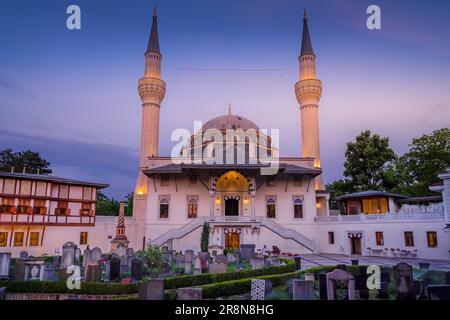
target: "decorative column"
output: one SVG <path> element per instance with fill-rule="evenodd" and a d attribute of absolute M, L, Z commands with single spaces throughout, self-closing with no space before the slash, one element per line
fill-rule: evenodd
<path fill-rule="evenodd" d="M 111 252 L 115 252 L 119 244 L 126 246 L 124 247 L 128 247 L 129 242 L 126 236 L 125 231 L 125 206 L 124 202 L 121 202 L 119 208 L 119 212 L 118 221 L 116 229 L 116 233 L 115 237 L 111 242 Z"/>
<path fill-rule="evenodd" d="M 214 202 L 215 192 L 211 190 L 209 191 L 210 197 L 210 221 L 214 221 L 215 220 L 214 217 Z"/>
<path fill-rule="evenodd" d="M 251 217 L 252 221 L 254 221 L 256 220 L 255 203 L 255 198 L 256 192 L 252 190 L 251 192 L 250 190 L 251 202 Z"/>

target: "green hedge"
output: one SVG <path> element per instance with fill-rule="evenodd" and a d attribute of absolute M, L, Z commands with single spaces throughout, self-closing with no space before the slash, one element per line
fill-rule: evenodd
<path fill-rule="evenodd" d="M 212 274 L 208 273 L 199 275 L 190 275 L 169 277 L 165 279 L 165 289 L 171 289 L 192 286 L 199 286 L 212 283 L 229 281 L 261 276 L 273 274 L 282 274 L 291 272 L 295 271 L 295 262 L 292 260 L 285 260 L 286 265 L 279 266 L 263 267 L 265 268 L 254 270 L 247 270 L 217 274 Z"/>
<path fill-rule="evenodd" d="M 7 287 L 7 292 L 22 293 L 55 293 L 78 294 L 107 295 L 117 295 L 132 294 L 137 292 L 137 283 L 127 285 L 115 284 L 81 282 L 81 288 L 72 290 L 68 289 L 65 282 L 32 281 L 0 281 L 0 287 Z"/>

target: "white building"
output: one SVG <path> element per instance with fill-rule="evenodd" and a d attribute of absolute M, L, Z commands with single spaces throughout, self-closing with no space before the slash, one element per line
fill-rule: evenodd
<path fill-rule="evenodd" d="M 299 59 L 299 78 L 295 86 L 295 92 L 300 108 L 302 157 L 278 157 L 279 151 L 272 143 L 271 137 L 266 135 L 254 122 L 230 112 L 206 122 L 200 131 L 195 133 L 184 146 L 177 158 L 158 155 L 159 115 L 167 84 L 161 79 L 161 54 L 158 41 L 157 18 L 155 12 L 145 59 L 144 77 L 137 82 L 142 105 L 141 157 L 134 199 L 133 218 L 125 218 L 126 234 L 131 247 L 141 250 L 146 244 L 165 245 L 175 250 L 200 249 L 201 228 L 206 221 L 210 226 L 210 250 L 234 249 L 243 244 L 255 244 L 257 249 L 278 247 L 284 253 L 331 253 L 448 259 L 450 246 L 448 229 L 450 205 L 450 172 L 440 176 L 445 183 L 431 188 L 444 194 L 443 199 L 422 199 L 432 204 L 422 206 L 412 203 L 420 199 L 407 199 L 403 196 L 372 191 L 360 194 L 347 195 L 340 198 L 343 208 L 340 214 L 329 214 L 329 194 L 324 188 L 320 158 L 318 108 L 323 86 L 316 76 L 316 57 L 313 51 L 306 14 L 304 20 L 301 53 Z M 98 247 L 109 252 L 116 228 L 116 217 L 96 217 L 94 222 L 80 225 L 55 225 L 48 221 L 6 224 L 0 218 L 0 234 L 7 232 L 6 239 L 15 239 L 17 230 L 43 228 L 40 242 L 35 246 L 26 241 L 19 246 L 13 241 L 0 242 L 0 251 L 12 251 L 15 256 L 21 251 L 26 250 L 35 255 L 46 253 L 51 254 L 65 242 L 72 241 L 82 246 Z M 11 198 L 2 188 L 0 192 L 0 199 Z M 105 185 L 93 184 L 96 189 Z M 18 193 L 15 205 L 21 199 Z"/>

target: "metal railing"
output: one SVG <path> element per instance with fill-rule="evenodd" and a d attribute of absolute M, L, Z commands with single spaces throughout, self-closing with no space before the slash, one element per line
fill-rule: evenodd
<path fill-rule="evenodd" d="M 355 215 L 347 215 L 325 216 L 321 216 L 315 217 L 315 221 L 319 223 L 335 223 L 340 222 L 344 223 L 365 222 L 371 223 L 372 222 L 388 222 L 393 221 L 397 222 L 402 221 L 406 222 L 423 221 L 445 221 L 445 216 L 444 212 L 415 212 L 413 213 L 396 213 L 374 214 L 365 214 L 363 213 Z"/>

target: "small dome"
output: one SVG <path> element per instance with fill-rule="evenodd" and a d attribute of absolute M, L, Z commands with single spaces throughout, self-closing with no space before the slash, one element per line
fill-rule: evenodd
<path fill-rule="evenodd" d="M 210 129 L 224 130 L 231 129 L 240 129 L 244 130 L 253 129 L 259 132 L 259 127 L 254 123 L 246 118 L 241 116 L 229 113 L 229 114 L 217 117 L 210 120 L 203 125 L 203 131 Z"/>

